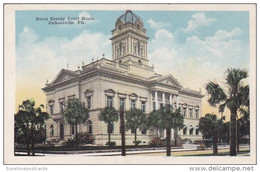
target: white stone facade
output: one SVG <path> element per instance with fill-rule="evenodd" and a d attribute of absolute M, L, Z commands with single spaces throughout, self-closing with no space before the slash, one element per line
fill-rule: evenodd
<path fill-rule="evenodd" d="M 143 23 L 140 17 L 128 10 L 126 13 L 119 17 L 116 23 L 115 28 L 112 32 L 112 48 L 113 60 L 103 58 L 83 66 L 76 71 L 62 69 L 55 79 L 44 87 L 43 90 L 46 94 L 47 106 L 47 111 L 52 117 L 47 122 L 47 141 L 54 140 L 65 140 L 73 135 L 75 127 L 67 123 L 60 113 L 69 98 L 76 98 L 85 103 L 90 112 L 90 119 L 84 123 L 77 126 L 79 132 L 92 132 L 96 139 L 95 144 L 99 145 L 103 145 L 108 141 L 107 126 L 104 122 L 98 120 L 98 116 L 102 108 L 106 107 L 109 99 L 115 108 L 119 110 L 120 102 L 124 101 L 125 107 L 125 111 L 131 109 L 131 103 L 135 102 L 135 107 L 141 109 L 142 107 L 147 115 L 155 109 L 159 109 L 163 104 L 170 104 L 175 107 L 181 107 L 183 115 L 185 114 L 186 135 L 183 130 L 179 131 L 180 137 L 194 140 L 202 138 L 201 134 L 198 130 L 198 123 L 201 116 L 202 102 L 203 95 L 200 92 L 186 89 L 171 75 L 160 75 L 155 72 L 153 67 L 149 65 L 149 61 L 147 55 L 147 40 L 146 31 L 143 27 Z M 157 135 L 154 131 L 147 131 L 145 135 L 138 131 L 137 140 L 141 140 L 141 144 L 148 144 L 151 139 Z M 119 130 L 119 122 L 114 124 L 114 130 L 111 136 L 111 141 L 115 141 L 117 145 L 121 144 L 121 136 Z M 130 130 L 126 132 L 126 145 L 133 145 L 134 137 Z M 165 133 L 161 132 L 161 137 L 165 137 Z"/>

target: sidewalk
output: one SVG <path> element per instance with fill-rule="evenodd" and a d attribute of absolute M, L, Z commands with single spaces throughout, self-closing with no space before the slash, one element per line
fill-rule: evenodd
<path fill-rule="evenodd" d="M 85 156 L 121 156 L 121 149 L 112 149 L 110 150 L 93 150 L 81 151 L 65 152 L 65 151 L 57 153 L 54 152 L 50 153 L 39 153 L 39 152 L 34 155 L 39 156 Z M 126 155 L 141 154 L 157 153 L 161 153 L 166 151 L 166 148 L 164 147 L 161 147 L 157 148 L 136 148 L 126 149 Z M 193 145 L 186 145 L 188 146 L 184 146 L 184 148 L 173 148 L 172 147 L 171 152 L 194 151 L 200 151 Z M 225 149 L 229 149 L 229 146 L 225 145 L 227 146 L 219 146 L 218 150 Z M 26 155 L 26 152 L 14 152 L 18 155 Z M 250 146 L 241 146 L 241 148 L 247 148 Z M 205 149 L 208 150 L 212 150 L 210 149 Z"/>

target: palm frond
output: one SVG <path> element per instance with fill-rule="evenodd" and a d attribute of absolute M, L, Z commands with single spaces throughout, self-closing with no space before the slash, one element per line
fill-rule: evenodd
<path fill-rule="evenodd" d="M 219 85 L 211 81 L 206 85 L 206 90 L 209 95 L 210 95 L 210 99 L 209 97 L 208 101 L 211 106 L 215 106 L 223 101 L 225 101 L 227 97 L 224 91 Z"/>

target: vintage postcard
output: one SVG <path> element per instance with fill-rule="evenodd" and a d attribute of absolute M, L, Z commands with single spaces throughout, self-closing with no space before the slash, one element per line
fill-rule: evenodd
<path fill-rule="evenodd" d="M 256 164 L 256 4 L 251 4 L 4 4 L 4 164 L 233 164 Z"/>

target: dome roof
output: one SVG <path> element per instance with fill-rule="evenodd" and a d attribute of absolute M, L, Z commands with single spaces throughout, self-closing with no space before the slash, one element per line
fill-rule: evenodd
<path fill-rule="evenodd" d="M 124 24 L 129 22 L 135 24 L 136 21 L 139 20 L 142 22 L 143 22 L 141 18 L 137 15 L 135 14 L 130 10 L 125 10 L 127 11 L 116 20 L 116 24 L 118 21 L 122 21 Z"/>

